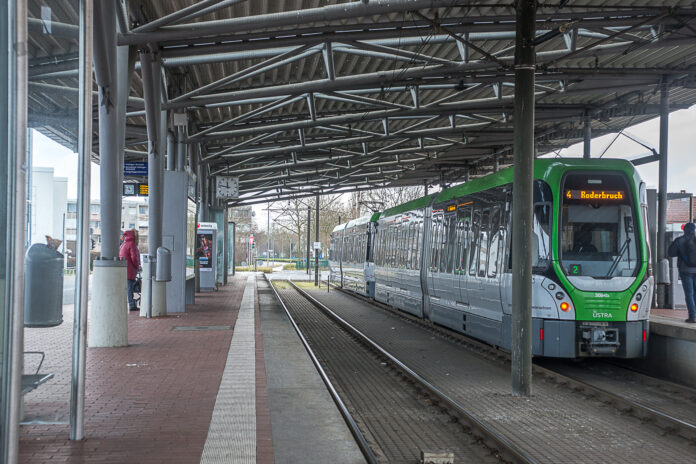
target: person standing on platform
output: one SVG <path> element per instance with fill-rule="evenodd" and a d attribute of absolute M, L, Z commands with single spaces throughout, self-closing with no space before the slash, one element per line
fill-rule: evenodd
<path fill-rule="evenodd" d="M 670 245 L 668 249 L 668 255 L 671 257 L 677 257 L 679 273 L 682 283 L 689 315 L 685 322 L 690 323 L 696 323 L 696 303 L 694 294 L 696 289 L 696 224 L 689 222 L 683 226 L 683 235 L 675 239 Z"/>
<path fill-rule="evenodd" d="M 119 256 L 127 261 L 127 292 L 129 308 L 130 311 L 134 311 L 138 310 L 133 295 L 138 271 L 140 267 L 140 254 L 138 248 L 138 241 L 135 229 L 125 231 L 123 235 L 124 239 L 120 251 Z"/>

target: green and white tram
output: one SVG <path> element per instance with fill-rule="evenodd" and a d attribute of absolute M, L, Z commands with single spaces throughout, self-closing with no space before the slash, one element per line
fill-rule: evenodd
<path fill-rule="evenodd" d="M 534 168 L 533 225 L 533 355 L 569 358 L 589 356 L 640 357 L 647 353 L 648 320 L 653 289 L 646 224 L 646 187 L 631 163 L 621 160 L 537 159 Z M 374 268 L 374 299 L 506 349 L 510 348 L 512 303 L 511 220 L 513 167 L 498 172 L 388 210 L 370 221 L 375 227 L 365 227 L 374 245 L 363 259 Z"/>

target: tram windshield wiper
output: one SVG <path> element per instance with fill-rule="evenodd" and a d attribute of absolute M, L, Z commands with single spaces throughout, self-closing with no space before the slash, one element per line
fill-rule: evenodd
<path fill-rule="evenodd" d="M 620 250 L 619 254 L 614 260 L 608 272 L 604 278 L 610 278 L 615 271 L 620 261 L 628 249 L 631 241 L 630 237 L 627 237 L 622 246 Z"/>

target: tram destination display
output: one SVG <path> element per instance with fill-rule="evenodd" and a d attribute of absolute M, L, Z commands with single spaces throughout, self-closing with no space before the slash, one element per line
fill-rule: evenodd
<path fill-rule="evenodd" d="M 619 190 L 604 190 L 582 189 L 580 190 L 567 190 L 565 195 L 566 199 L 573 200 L 602 201 L 623 201 L 626 197 L 625 191 Z"/>

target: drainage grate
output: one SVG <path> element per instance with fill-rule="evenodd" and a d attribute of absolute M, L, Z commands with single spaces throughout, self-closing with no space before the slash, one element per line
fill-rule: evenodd
<path fill-rule="evenodd" d="M 175 326 L 171 329 L 174 331 L 194 331 L 215 330 L 232 330 L 234 326 L 226 325 L 220 326 Z"/>

